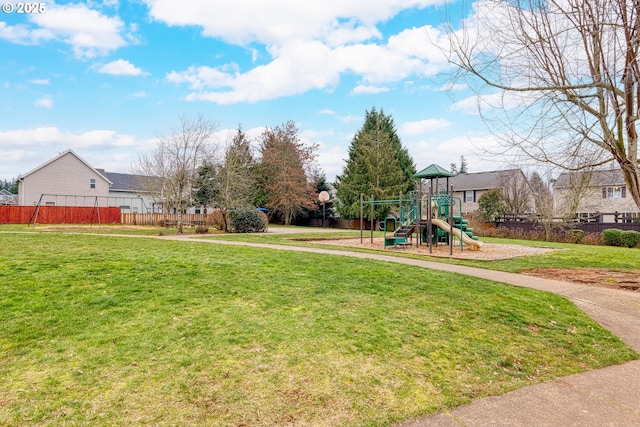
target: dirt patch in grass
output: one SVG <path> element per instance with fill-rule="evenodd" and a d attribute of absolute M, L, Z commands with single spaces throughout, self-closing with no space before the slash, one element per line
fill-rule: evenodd
<path fill-rule="evenodd" d="M 618 271 L 594 268 L 537 268 L 523 271 L 520 273 L 546 278 L 588 285 L 613 289 L 618 289 L 635 292 L 640 292 L 640 270 Z"/>

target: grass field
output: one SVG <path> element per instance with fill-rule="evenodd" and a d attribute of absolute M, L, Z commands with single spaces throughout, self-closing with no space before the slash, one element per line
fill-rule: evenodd
<path fill-rule="evenodd" d="M 638 355 L 565 300 L 554 295 L 466 277 L 388 263 L 333 256 L 200 243 L 111 236 L 3 232 L 0 241 L 0 425 L 226 425 L 230 426 L 311 425 L 369 426 L 388 425 L 545 380 L 634 359 Z"/>
<path fill-rule="evenodd" d="M 596 246 L 507 239 L 487 238 L 481 238 L 484 242 L 493 243 L 502 243 L 556 248 L 561 250 L 539 255 L 495 261 L 446 259 L 407 254 L 402 251 L 385 251 L 385 255 L 390 255 L 414 258 L 428 259 L 434 261 L 466 265 L 511 272 L 518 272 L 526 269 L 550 267 L 561 268 L 582 268 L 587 267 L 620 270 L 637 270 L 640 265 L 640 250 L 635 248 L 629 248 L 606 246 Z M 320 243 L 294 239 L 312 239 L 320 235 L 316 233 L 305 233 L 303 227 L 299 227 L 302 233 L 296 234 L 254 234 L 248 235 L 238 234 L 210 236 L 212 238 L 221 239 L 315 247 L 328 247 Z M 341 232 L 335 233 L 330 230 L 325 234 L 337 237 L 360 237 L 359 231 Z M 368 230 L 364 236 L 365 240 L 369 238 Z M 334 247 L 338 250 L 345 250 L 345 247 Z M 377 237 L 382 236 L 382 233 L 375 232 Z M 361 251 L 371 252 L 369 249 Z"/>

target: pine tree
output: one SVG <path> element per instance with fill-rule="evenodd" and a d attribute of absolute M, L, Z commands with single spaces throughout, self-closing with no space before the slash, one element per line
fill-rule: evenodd
<path fill-rule="evenodd" d="M 407 150 L 403 147 L 395 129 L 392 117 L 385 115 L 383 111 L 378 112 L 373 108 L 365 113 L 365 121 L 362 127 L 355 135 L 349 148 L 349 158 L 343 170 L 343 174 L 337 177 L 336 186 L 339 203 L 337 208 L 342 218 L 351 219 L 359 217 L 360 207 L 360 193 L 368 199 L 372 194 L 377 200 L 398 198 L 399 193 L 405 193 L 416 188 L 413 176 L 416 172 L 414 163 Z M 387 215 L 388 210 L 381 207 L 375 213 L 376 218 L 382 218 Z M 367 210 L 366 217 L 370 216 Z"/>

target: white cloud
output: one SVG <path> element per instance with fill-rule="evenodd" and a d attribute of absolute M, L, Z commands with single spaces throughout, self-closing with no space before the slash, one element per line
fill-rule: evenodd
<path fill-rule="evenodd" d="M 336 113 L 336 112 L 330 109 L 322 109 L 321 111 L 320 109 L 320 114 L 327 115 L 335 115 Z"/>
<path fill-rule="evenodd" d="M 389 88 L 369 85 L 357 85 L 352 91 L 353 94 L 373 94 L 384 93 L 389 91 Z"/>
<path fill-rule="evenodd" d="M 53 104 L 53 101 L 51 97 L 45 97 L 38 99 L 34 102 L 36 107 L 45 108 L 52 108 Z"/>
<path fill-rule="evenodd" d="M 451 122 L 447 120 L 443 119 L 427 119 L 418 121 L 410 122 L 406 122 L 401 126 L 400 131 L 402 134 L 409 135 L 422 135 L 431 133 L 451 126 Z"/>
<path fill-rule="evenodd" d="M 198 100 L 210 101 L 219 104 L 229 104 L 241 102 L 255 102 L 299 94 L 312 90 L 323 90 L 331 92 L 339 83 L 342 74 L 347 73 L 359 75 L 363 81 L 353 89 L 353 94 L 378 93 L 389 91 L 383 84 L 399 81 L 412 75 L 422 76 L 431 72 L 429 66 L 415 56 L 408 56 L 391 50 L 386 46 L 371 44 L 350 45 L 333 48 L 319 41 L 309 40 L 295 40 L 279 46 L 273 46 L 268 50 L 274 59 L 270 62 L 251 69 L 243 73 L 232 63 L 224 67 L 214 68 L 205 66 L 191 67 L 184 71 L 173 71 L 166 76 L 167 81 L 179 84 L 187 84 L 192 91 L 186 98 L 192 101 Z"/>
<path fill-rule="evenodd" d="M 69 132 L 63 131 L 54 126 L 45 126 L 29 129 L 22 129 L 7 131 L 0 131 L 0 144 L 7 153 L 12 153 L 12 162 L 0 165 L 1 176 L 10 177 L 26 173 L 57 155 L 65 150 L 72 149 L 93 166 L 113 172 L 130 172 L 130 164 L 137 159 L 140 152 L 153 149 L 157 143 L 156 139 L 139 140 L 132 136 L 109 130 L 95 130 L 83 132 Z"/>
<path fill-rule="evenodd" d="M 458 135 L 442 139 L 421 139 L 413 142 L 405 143 L 419 170 L 432 164 L 436 164 L 448 170 L 451 163 L 459 163 L 460 156 L 464 156 L 468 162 L 469 172 L 475 172 L 495 170 L 499 169 L 505 166 L 505 159 L 487 155 L 487 152 L 479 147 L 491 148 L 499 146 L 494 135 L 484 134 L 486 135 Z"/>
<path fill-rule="evenodd" d="M 43 40 L 53 39 L 55 37 L 53 33 L 46 29 L 31 29 L 28 25 L 20 24 L 13 26 L 9 26 L 4 22 L 0 22 L 0 39 L 8 40 L 9 42 L 29 45 L 36 44 Z"/>
<path fill-rule="evenodd" d="M 193 101 L 201 100 L 224 104 L 243 102 L 255 102 L 299 94 L 313 90 L 333 91 L 338 85 L 343 74 L 356 75 L 360 80 L 353 90 L 354 94 L 386 92 L 386 84 L 400 81 L 410 76 L 433 75 L 449 65 L 439 49 L 430 46 L 429 40 L 442 41 L 442 33 L 428 26 L 405 30 L 385 40 L 377 26 L 387 21 L 403 10 L 420 9 L 443 3 L 445 0 L 360 0 L 319 2 L 242 0 L 226 5 L 223 9 L 213 2 L 195 0 L 179 4 L 171 0 L 144 0 L 149 7 L 152 18 L 172 26 L 200 26 L 204 36 L 219 38 L 229 43 L 243 45 L 253 53 L 252 60 L 257 60 L 255 44 L 263 46 L 271 61 L 242 71 L 234 64 L 214 68 L 206 65 L 193 66 L 185 70 L 175 70 L 167 74 L 166 81 L 188 85 L 191 91 L 185 99 Z M 251 11 L 251 19 L 247 19 L 247 11 Z"/>
<path fill-rule="evenodd" d="M 226 4 L 222 8 L 219 3 L 206 0 L 195 0 L 177 3 L 173 0 L 143 0 L 149 7 L 151 17 L 170 26 L 200 26 L 204 35 L 221 39 L 234 44 L 246 45 L 252 42 L 257 42 L 272 45 L 284 44 L 287 40 L 316 39 L 330 40 L 339 44 L 359 42 L 378 34 L 373 26 L 377 23 L 386 21 L 402 10 L 443 4 L 445 0 L 375 0 L 321 1 L 275 0 L 271 1 L 255 0 L 240 0 Z"/>
<path fill-rule="evenodd" d="M 147 75 L 144 71 L 136 67 L 128 61 L 123 59 L 119 59 L 103 65 L 98 68 L 98 72 L 102 74 L 134 76 Z"/>
<path fill-rule="evenodd" d="M 129 95 L 130 98 L 138 99 L 139 98 L 145 98 L 147 97 L 147 93 L 144 91 L 138 91 L 140 92 L 136 92 Z"/>
<path fill-rule="evenodd" d="M 134 147 L 139 144 L 133 136 L 120 134 L 114 131 L 108 130 L 96 130 L 80 133 L 64 132 L 53 126 L 35 128 L 0 132 L 0 143 L 3 147 L 12 148 L 43 146 L 60 146 L 62 151 L 69 149 L 105 148 L 122 147 Z"/>
<path fill-rule="evenodd" d="M 49 85 L 50 83 L 51 82 L 47 79 L 33 79 L 28 81 L 29 83 L 37 85 Z"/>
<path fill-rule="evenodd" d="M 450 108 L 454 111 L 460 111 L 466 115 L 479 115 L 479 100 L 477 96 L 471 96 L 459 101 L 455 102 Z"/>
<path fill-rule="evenodd" d="M 325 174 L 325 176 L 329 182 L 334 182 L 336 176 L 342 174 L 346 159 L 348 159 L 348 152 L 345 145 L 329 146 L 323 143 L 319 143 L 317 162 L 321 169 Z"/>
<path fill-rule="evenodd" d="M 341 122 L 346 123 L 354 123 L 363 120 L 363 118 L 359 116 L 349 115 L 345 115 L 347 116 L 342 116 L 339 118 Z"/>
<path fill-rule="evenodd" d="M 460 111 L 466 115 L 479 115 L 481 110 L 487 110 L 496 109 L 500 111 L 509 110 L 519 108 L 529 104 L 536 100 L 536 94 L 508 92 L 496 92 L 489 94 L 473 95 L 454 103 L 450 109 L 454 111 Z"/>
<path fill-rule="evenodd" d="M 106 54 L 127 44 L 122 35 L 124 31 L 124 23 L 120 18 L 107 16 L 82 4 L 58 5 L 48 3 L 46 13 L 28 15 L 31 23 L 9 26 L 4 22 L 0 22 L 0 38 L 19 44 L 37 44 L 44 41 L 59 40 L 72 46 L 75 56 L 80 59 L 84 59 Z"/>

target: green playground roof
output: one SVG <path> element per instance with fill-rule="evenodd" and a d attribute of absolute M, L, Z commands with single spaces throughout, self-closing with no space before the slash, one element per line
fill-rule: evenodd
<path fill-rule="evenodd" d="M 431 165 L 413 175 L 413 178 L 424 178 L 429 179 L 436 178 L 449 177 L 453 177 L 456 175 L 440 166 L 435 164 L 431 164 Z"/>

